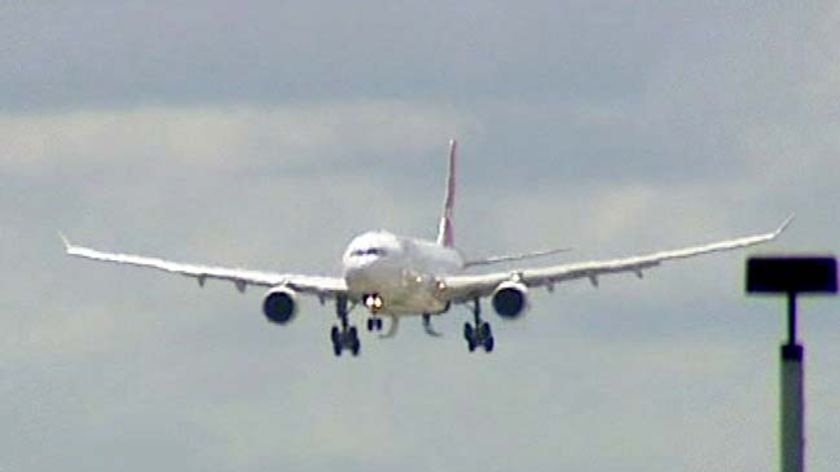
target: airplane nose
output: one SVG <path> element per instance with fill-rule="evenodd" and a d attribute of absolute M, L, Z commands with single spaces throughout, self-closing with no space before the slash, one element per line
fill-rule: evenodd
<path fill-rule="evenodd" d="M 361 263 L 357 262 L 345 268 L 344 275 L 345 281 L 351 292 L 358 293 L 377 293 L 383 290 L 383 283 L 387 285 L 400 279 L 393 273 L 393 269 L 386 264 L 380 259 L 372 259 Z"/>

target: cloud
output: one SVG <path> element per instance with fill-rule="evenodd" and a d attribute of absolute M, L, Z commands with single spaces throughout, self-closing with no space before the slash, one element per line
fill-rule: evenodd
<path fill-rule="evenodd" d="M 7 73 L 0 81 L 0 100 L 7 109 L 18 111 L 63 108 L 93 108 L 156 103 L 287 103 L 296 101 L 331 100 L 349 96 L 492 98 L 502 96 L 540 103 L 549 96 L 575 97 L 583 94 L 614 98 L 640 89 L 644 70 L 650 67 L 663 47 L 650 31 L 666 32 L 675 27 L 668 19 L 669 9 L 639 9 L 629 4 L 574 2 L 563 5 L 548 1 L 533 1 L 525 8 L 495 2 L 491 4 L 474 0 L 460 4 L 375 1 L 353 6 L 319 2 L 249 2 L 247 7 L 233 8 L 227 3 L 216 0 L 208 2 L 187 1 L 161 9 L 135 4 L 116 4 L 100 1 L 54 6 L 20 2 L 5 5 L 0 26 L 9 48 L 0 65 Z"/>
<path fill-rule="evenodd" d="M 134 171 L 162 176 L 191 172 L 213 175 L 268 172 L 297 167 L 316 167 L 322 175 L 338 167 L 392 166 L 394 161 L 406 166 L 406 159 L 416 159 L 436 149 L 442 154 L 449 138 L 478 131 L 474 117 L 450 107 L 418 102 L 380 100 L 264 108 L 251 106 L 187 108 L 147 108 L 123 110 L 64 112 L 42 115 L 0 115 L 0 135 L 4 144 L 0 151 L 0 171 L 8 175 L 40 175 L 51 173 L 107 172 L 129 174 Z"/>

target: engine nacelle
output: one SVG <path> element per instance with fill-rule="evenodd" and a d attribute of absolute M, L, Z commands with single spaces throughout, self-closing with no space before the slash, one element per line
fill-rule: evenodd
<path fill-rule="evenodd" d="M 528 290 L 526 286 L 518 282 L 508 281 L 502 283 L 497 287 L 492 296 L 492 304 L 494 309 L 498 315 L 506 319 L 515 319 L 523 315 L 528 306 Z"/>
<path fill-rule="evenodd" d="M 264 298 L 263 305 L 263 312 L 270 322 L 283 325 L 288 323 L 294 319 L 297 309 L 297 293 L 287 287 L 277 287 L 268 291 Z"/>

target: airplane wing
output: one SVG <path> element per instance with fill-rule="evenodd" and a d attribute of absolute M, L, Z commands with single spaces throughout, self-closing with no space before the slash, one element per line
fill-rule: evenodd
<path fill-rule="evenodd" d="M 596 286 L 601 275 L 625 272 L 634 273 L 641 278 L 643 271 L 659 265 L 665 261 L 692 257 L 709 253 L 732 250 L 764 243 L 775 239 L 783 232 L 793 219 L 792 215 L 779 228 L 772 232 L 716 242 L 708 244 L 617 259 L 573 263 L 536 268 L 528 268 L 516 270 L 475 275 L 453 275 L 439 278 L 438 283 L 441 297 L 456 303 L 463 303 L 474 299 L 491 295 L 500 284 L 508 281 L 519 282 L 530 288 L 545 286 L 552 288 L 554 284 L 575 279 L 587 278 Z"/>
<path fill-rule="evenodd" d="M 316 295 L 320 298 L 334 298 L 347 293 L 347 289 L 344 279 L 337 277 L 314 276 L 256 271 L 236 268 L 230 268 L 182 263 L 156 258 L 128 254 L 110 253 L 71 244 L 64 235 L 60 235 L 68 255 L 94 260 L 135 266 L 146 267 L 196 278 L 201 286 L 209 279 L 219 279 L 233 282 L 242 293 L 248 285 L 268 287 L 286 286 L 298 292 Z"/>

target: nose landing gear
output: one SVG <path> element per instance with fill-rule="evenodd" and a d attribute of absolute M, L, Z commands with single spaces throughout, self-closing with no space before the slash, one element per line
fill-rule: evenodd
<path fill-rule="evenodd" d="M 473 308 L 474 324 L 468 322 L 464 324 L 464 337 L 467 342 L 468 349 L 471 353 L 478 347 L 482 347 L 488 353 L 493 351 L 494 347 L 494 339 L 490 324 L 482 320 L 480 314 L 480 304 L 479 299 L 475 299 Z"/>
<path fill-rule="evenodd" d="M 382 318 L 372 316 L 367 319 L 367 330 L 372 332 L 373 331 L 381 331 L 383 326 Z"/>
<path fill-rule="evenodd" d="M 362 302 L 371 314 L 371 316 L 367 320 L 367 330 L 371 332 L 376 331 L 381 331 L 383 327 L 382 319 L 376 315 L 378 314 L 384 305 L 384 301 L 379 294 L 374 293 L 365 295 L 362 298 Z"/>

